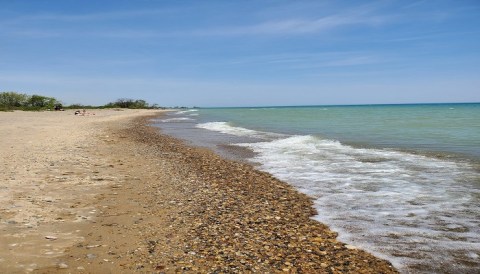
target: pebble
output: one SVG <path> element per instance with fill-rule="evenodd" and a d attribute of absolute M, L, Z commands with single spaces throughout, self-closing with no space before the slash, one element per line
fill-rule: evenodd
<path fill-rule="evenodd" d="M 317 213 L 313 208 L 312 200 L 269 174 L 255 170 L 251 165 L 225 160 L 207 150 L 188 147 L 178 140 L 158 133 L 158 129 L 144 125 L 147 118 L 142 118 L 121 133 L 129 140 L 143 143 L 133 148 L 133 157 L 141 157 L 167 166 L 159 171 L 168 174 L 168 181 L 138 179 L 134 173 L 129 180 L 138 188 L 141 204 L 147 213 L 142 213 L 145 220 L 137 223 L 133 229 L 144 239 L 138 246 L 131 246 L 130 252 L 125 254 L 131 258 L 130 269 L 148 273 L 165 270 L 169 272 L 232 273 L 275 273 L 279 272 L 306 273 L 323 273 L 331 271 L 342 273 L 398 273 L 389 263 L 359 249 L 352 249 L 336 240 L 337 234 L 324 225 L 311 219 Z M 168 223 L 155 227 L 150 218 L 163 218 Z M 122 193 L 129 185 L 125 183 L 126 188 L 119 188 L 117 192 Z M 95 254 L 87 254 L 88 259 L 97 258 Z M 160 193 L 164 191 L 169 195 Z"/>
<path fill-rule="evenodd" d="M 89 253 L 88 255 L 87 253 L 86 257 L 89 259 L 93 259 L 97 258 L 97 255 Z"/>

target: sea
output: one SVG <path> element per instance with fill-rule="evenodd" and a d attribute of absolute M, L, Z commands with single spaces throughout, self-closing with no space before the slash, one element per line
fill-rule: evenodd
<path fill-rule="evenodd" d="M 294 186 L 297 190 L 310 196 L 318 213 L 314 218 L 339 233 L 339 240 L 367 251 L 377 256 L 388 260 L 403 273 L 480 273 L 480 103 L 466 103 L 460 104 L 357 105 L 345 106 L 315 106 L 183 109 L 169 112 L 155 122 L 162 132 L 184 140 L 189 144 L 210 148 L 226 158 L 252 163 L 257 169 L 268 172 L 283 181 Z"/>

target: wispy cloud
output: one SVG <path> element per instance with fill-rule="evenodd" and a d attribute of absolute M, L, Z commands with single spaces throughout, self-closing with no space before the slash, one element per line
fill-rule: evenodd
<path fill-rule="evenodd" d="M 292 35 L 322 33 L 348 26 L 375 26 L 382 25 L 391 21 L 391 16 L 376 13 L 377 6 L 369 5 L 347 10 L 335 10 L 320 16 L 312 16 L 290 15 L 286 13 L 269 18 L 266 15 L 264 19 L 247 18 L 243 23 L 231 24 L 227 21 L 220 22 L 224 26 L 219 27 L 220 23 L 214 20 L 198 28 L 195 24 L 186 25 L 176 29 L 170 29 L 166 27 L 170 24 L 166 22 L 155 27 L 136 29 L 98 29 L 91 31 L 86 28 L 97 21 L 107 21 L 138 19 L 141 23 L 144 18 L 156 16 L 169 13 L 176 13 L 185 16 L 193 11 L 189 8 L 183 6 L 181 10 L 163 9 L 144 9 L 124 11 L 117 11 L 77 14 L 56 14 L 52 13 L 36 14 L 8 19 L 2 22 L 3 26 L 14 26 L 3 32 L 21 36 L 42 37 L 42 23 L 49 23 L 49 30 L 52 22 L 67 22 L 72 24 L 60 25 L 57 32 L 44 32 L 45 36 L 59 36 L 62 31 L 65 36 L 71 35 L 100 36 L 114 38 L 140 38 L 173 37 L 239 36 L 252 35 Z M 17 28 L 22 31 L 11 31 Z M 71 31 L 71 27 L 75 27 L 75 31 Z M 31 24 L 37 21 L 41 24 Z"/>
<path fill-rule="evenodd" d="M 195 20 L 179 25 L 176 18 L 190 17 L 199 18 L 194 7 L 184 6 L 174 8 L 170 7 L 151 9 L 140 9 L 105 11 L 101 12 L 72 14 L 43 13 L 0 19 L 0 25 L 4 34 L 36 38 L 74 35 L 125 39 L 136 38 L 187 37 L 224 37 L 268 35 L 273 36 L 283 36 L 321 34 L 351 27 L 376 27 L 399 22 L 403 23 L 413 21 L 444 20 L 450 16 L 443 11 L 427 10 L 421 9 L 415 12 L 409 11 L 424 5 L 423 1 L 407 5 L 396 10 L 391 8 L 392 2 L 375 2 L 342 9 L 340 4 L 329 7 L 325 3 L 322 7 L 314 6 L 319 12 L 288 13 L 288 9 L 295 7 L 302 10 L 310 4 L 295 3 L 276 6 L 270 16 L 267 11 L 260 16 L 250 16 L 239 22 L 229 21 L 222 17 L 202 21 L 202 25 L 195 24 Z M 142 23 L 147 18 L 153 18 L 156 23 L 154 27 L 148 24 Z M 109 24 L 113 21 L 125 21 L 122 28 L 115 28 L 115 24 Z M 135 26 L 139 21 L 141 28 L 125 28 L 125 26 Z M 174 15 L 163 21 L 162 15 Z M 97 23 L 104 28 L 91 28 Z M 172 25 L 177 27 L 176 29 L 168 28 Z M 135 24 L 126 23 L 133 20 Z M 234 11 L 226 9 L 226 13 Z M 51 24 L 58 21 L 58 25 Z"/>
<path fill-rule="evenodd" d="M 407 42 L 424 40 L 428 40 L 445 39 L 449 37 L 453 38 L 458 37 L 472 35 L 479 35 L 480 31 L 476 31 L 460 32 L 457 31 L 453 32 L 446 32 L 428 33 L 423 35 L 411 36 L 407 36 L 396 38 L 397 39 L 386 40 L 386 42 Z"/>
<path fill-rule="evenodd" d="M 199 29 L 167 30 L 168 31 L 149 29 L 151 30 L 117 30 L 109 31 L 105 33 L 97 32 L 91 33 L 98 35 L 115 38 L 140 38 L 169 37 L 180 37 L 184 36 L 197 37 L 214 37 L 218 36 L 227 37 L 251 35 L 293 35 L 319 33 L 327 32 L 338 28 L 350 26 L 378 26 L 389 22 L 393 19 L 388 16 L 371 14 L 364 10 L 359 10 L 352 12 L 339 13 L 317 18 L 291 18 L 263 21 L 251 24 L 223 26 L 224 27 L 207 26 Z"/>
<path fill-rule="evenodd" d="M 140 9 L 138 10 L 127 10 L 99 12 L 94 13 L 74 14 L 41 13 L 24 16 L 19 16 L 9 20 L 4 20 L 1 24 L 18 24 L 31 22 L 38 21 L 53 21 L 74 22 L 89 21 L 120 20 L 124 19 L 135 18 L 142 18 L 146 16 L 155 16 L 164 14 L 172 12 L 172 10 L 162 9 Z"/>
<path fill-rule="evenodd" d="M 36 39 L 37 38 L 52 38 L 64 36 L 66 34 L 62 31 L 49 30 L 41 29 L 15 29 L 1 30 L 0 28 L 0 35 L 3 36 L 7 36 L 24 37 Z"/>
<path fill-rule="evenodd" d="M 341 27 L 355 25 L 368 25 L 372 26 L 384 24 L 390 21 L 390 17 L 382 15 L 377 15 L 373 14 L 367 10 L 359 10 L 347 12 L 342 12 L 330 15 L 314 18 L 290 18 L 278 20 L 273 20 L 261 22 L 254 24 L 242 26 L 234 26 L 218 28 L 214 28 L 192 31 L 192 34 L 199 35 L 253 35 L 270 34 L 274 35 L 279 34 L 283 35 L 288 34 L 303 34 L 324 32 Z"/>
<path fill-rule="evenodd" d="M 150 17 L 157 17 L 169 13 L 176 12 L 172 9 L 138 9 L 134 10 L 113 11 L 79 14 L 68 14 L 44 13 L 15 16 L 10 15 L 10 18 L 0 19 L 0 35 L 5 35 L 29 38 L 39 38 L 68 37 L 72 36 L 77 37 L 87 37 L 91 36 L 98 37 L 123 38 L 149 38 L 162 35 L 159 31 L 142 29 L 142 30 L 109 29 L 99 30 L 91 27 L 100 21 L 131 20 L 131 19 L 140 20 Z M 101 24 L 96 26 L 103 26 Z"/>
<path fill-rule="evenodd" d="M 229 62 L 233 65 L 258 66 L 274 66 L 278 69 L 310 69 L 317 68 L 340 67 L 349 67 L 385 63 L 393 61 L 389 58 L 381 56 L 377 53 L 369 52 L 358 52 L 354 51 L 346 52 L 333 52 L 326 52 L 314 54 L 290 54 L 268 55 L 239 59 Z"/>

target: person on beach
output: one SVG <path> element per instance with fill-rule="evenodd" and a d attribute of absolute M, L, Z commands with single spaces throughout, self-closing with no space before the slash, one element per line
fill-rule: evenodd
<path fill-rule="evenodd" d="M 91 115 L 95 115 L 95 113 L 92 113 L 86 112 L 86 109 L 81 110 L 83 111 L 78 110 L 74 112 L 76 113 L 73 114 L 83 116 Z"/>

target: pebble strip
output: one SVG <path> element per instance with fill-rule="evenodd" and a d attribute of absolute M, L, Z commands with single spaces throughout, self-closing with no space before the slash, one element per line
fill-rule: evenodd
<path fill-rule="evenodd" d="M 176 178 L 178 190 L 184 195 L 177 195 L 170 200 L 156 201 L 156 205 L 150 209 L 152 214 L 167 207 L 175 207 L 178 211 L 175 216 L 170 216 L 170 227 L 179 231 L 180 239 L 175 240 L 179 246 L 180 252 L 165 252 L 171 242 L 157 235 L 153 228 L 147 232 L 148 262 L 151 271 L 162 272 L 243 273 L 255 272 L 262 273 L 398 273 L 391 264 L 353 246 L 347 245 L 336 240 L 337 234 L 324 225 L 311 219 L 317 212 L 313 209 L 311 199 L 295 190 L 292 186 L 276 179 L 268 173 L 258 171 L 251 165 L 224 159 L 206 149 L 187 146 L 180 140 L 161 134 L 158 128 L 150 126 L 148 116 L 136 120 L 122 134 L 136 143 L 144 145 L 139 157 L 155 157 L 160 162 L 172 165 L 172 178 Z M 151 188 L 161 192 L 161 184 Z"/>

